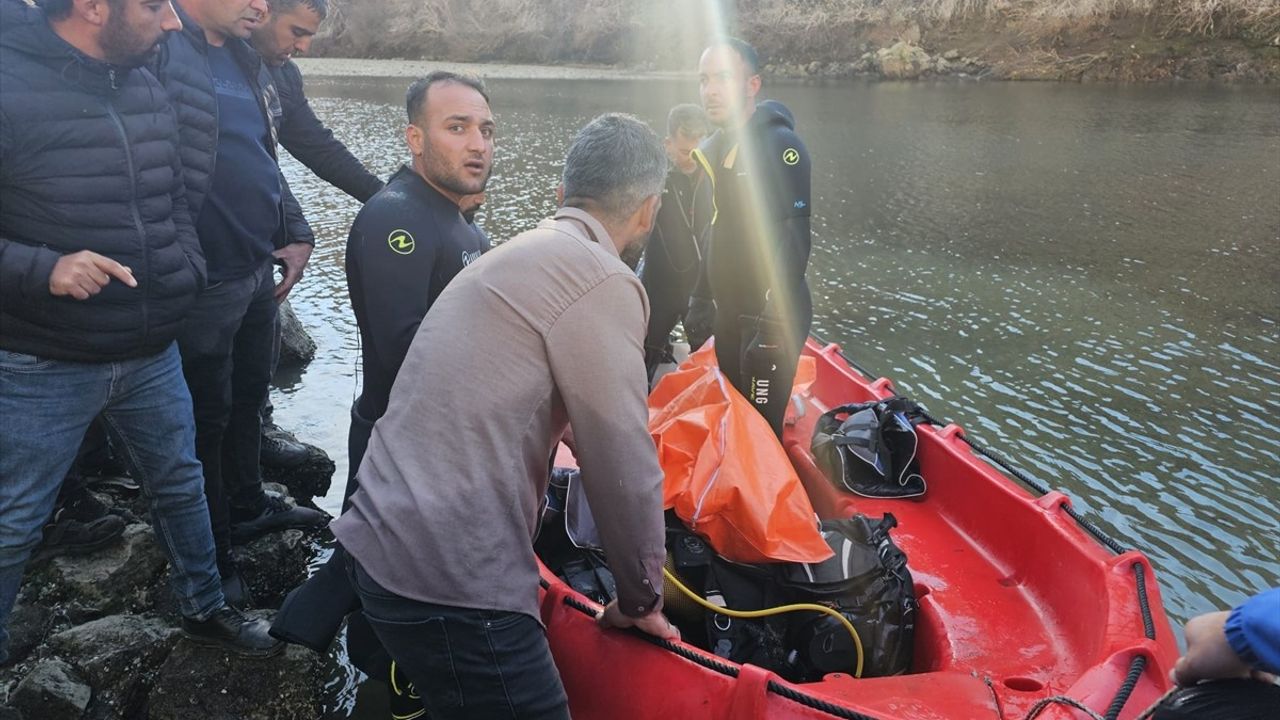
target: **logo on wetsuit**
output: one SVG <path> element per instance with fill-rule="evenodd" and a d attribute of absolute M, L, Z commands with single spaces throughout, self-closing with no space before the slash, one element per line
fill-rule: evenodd
<path fill-rule="evenodd" d="M 461 259 L 463 267 L 466 267 L 476 260 L 480 258 L 482 254 L 481 249 L 469 252 L 464 250 L 461 254 Z"/>
<path fill-rule="evenodd" d="M 788 148 L 782 152 L 782 161 L 789 166 L 794 166 L 800 161 L 800 153 L 795 148 Z"/>
<path fill-rule="evenodd" d="M 388 244 L 392 251 L 402 255 L 406 255 L 412 253 L 415 248 L 415 241 L 412 235 L 408 231 L 401 229 L 397 229 L 392 231 L 388 237 Z"/>

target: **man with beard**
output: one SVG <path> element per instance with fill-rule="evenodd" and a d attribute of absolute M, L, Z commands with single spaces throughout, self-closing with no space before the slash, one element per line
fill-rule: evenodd
<path fill-rule="evenodd" d="M 408 124 L 404 135 L 412 157 L 411 165 L 402 166 L 358 214 L 349 233 L 346 264 L 349 293 L 360 331 L 362 355 L 362 393 L 353 406 L 349 438 L 349 471 L 343 509 L 358 486 L 356 478 L 374 423 L 385 413 L 392 387 L 416 331 L 432 305 L 454 276 L 490 248 L 489 240 L 466 216 L 475 209 L 475 196 L 484 191 L 492 166 L 495 126 L 483 82 L 468 76 L 436 71 L 414 82 L 405 94 Z M 349 620 L 348 646 L 353 662 L 371 677 L 389 683 L 392 716 L 407 716 L 422 708 L 409 680 L 392 663 L 360 613 L 354 613 Z M 335 563 L 318 574 L 333 574 L 338 583 L 324 591 L 331 600 L 350 588 L 340 570 L 341 550 Z"/>
<path fill-rule="evenodd" d="M 568 718 L 567 702 L 538 613 L 538 570 L 531 545 L 549 481 L 549 461 L 568 423 L 572 423 L 583 483 L 617 581 L 618 600 L 605 608 L 602 624 L 637 628 L 665 638 L 678 635 L 660 611 L 664 546 L 661 469 L 647 427 L 643 340 L 648 309 L 642 284 L 621 257 L 638 258 L 653 225 L 668 162 L 654 132 L 633 117 L 610 113 L 591 122 L 577 134 L 565 158 L 562 206 L 554 217 L 486 254 L 454 278 L 422 321 L 408 351 L 385 414 L 374 427 L 349 510 L 330 525 L 351 557 L 351 577 L 373 630 L 418 691 L 432 719 L 496 717 Z M 469 183 L 483 176 L 474 151 L 446 156 Z M 467 121 L 445 121 L 444 132 L 470 134 Z"/>
<path fill-rule="evenodd" d="M 42 12 L 15 0 L 0 0 L 0 581 L 0 665 L 7 657 L 7 624 L 27 560 L 90 422 L 100 413 L 148 499 L 157 540 L 168 559 L 184 632 L 200 642 L 222 645 L 244 654 L 270 655 L 282 647 L 267 635 L 267 624 L 228 608 L 221 592 L 200 466 L 195 453 L 191 400 L 184 382 L 175 338 L 206 277 L 205 260 L 191 224 L 180 166 L 177 124 L 160 85 L 141 65 L 149 61 L 161 37 L 182 27 L 168 0 L 41 0 Z"/>
<path fill-rule="evenodd" d="M 346 261 L 349 294 L 360 331 L 362 355 L 362 393 L 353 407 L 349 446 L 350 470 L 344 501 L 357 489 L 356 476 L 373 424 L 385 413 L 393 383 L 422 319 L 454 276 L 490 248 L 488 240 L 464 215 L 463 200 L 484 191 L 491 171 L 495 126 L 484 85 L 479 79 L 438 70 L 412 83 L 406 94 L 407 125 L 405 135 L 413 163 L 400 168 L 358 214 L 349 233 Z"/>
<path fill-rule="evenodd" d="M 713 329 L 717 361 L 726 378 L 753 404 L 781 439 L 786 409 L 801 350 L 808 334 L 812 316 L 811 298 L 805 277 L 810 251 L 810 162 L 806 147 L 794 131 L 795 122 L 789 110 L 774 100 L 755 104 L 761 85 L 758 56 L 753 48 L 741 39 L 727 38 L 704 50 L 699 63 L 700 97 L 711 122 L 720 128 L 693 154 L 712 179 L 715 209 L 706 276 L 716 309 Z"/>
<path fill-rule="evenodd" d="M 253 29 L 250 41 L 268 68 L 279 95 L 282 112 L 278 139 L 288 152 L 322 179 L 363 203 L 383 186 L 383 182 L 366 168 L 316 115 L 306 97 L 301 72 L 291 58 L 307 51 L 327 14 L 329 0 L 271 0 L 269 14 L 263 22 Z M 268 397 L 262 411 L 261 463 L 266 466 L 289 468 L 304 463 L 311 453 L 293 434 L 274 424 L 272 403 Z M 273 352 L 272 375 L 279 360 L 280 329 L 277 325 Z"/>
<path fill-rule="evenodd" d="M 326 515 L 314 509 L 290 506 L 283 498 L 264 492 L 260 475 L 261 409 L 268 394 L 277 307 L 301 276 L 315 240 L 278 167 L 276 142 L 282 110 L 270 74 L 246 40 L 268 10 L 265 0 L 184 0 L 175 6 L 184 28 L 167 36 L 156 71 L 177 113 L 188 202 L 208 265 L 209 286 L 198 298 L 179 337 L 184 374 L 192 396 L 196 425 L 196 452 L 202 464 L 224 592 L 236 602 L 249 602 L 247 590 L 231 555 L 232 542 L 243 543 L 269 531 L 323 524 Z M 273 261 L 283 264 L 284 278 L 278 285 L 273 280 Z"/>

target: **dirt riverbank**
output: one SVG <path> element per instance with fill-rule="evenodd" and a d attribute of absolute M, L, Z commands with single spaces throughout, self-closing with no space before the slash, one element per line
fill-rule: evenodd
<path fill-rule="evenodd" d="M 767 75 L 835 77 L 856 76 L 907 79 L 952 75 L 1015 80 L 1115 81 L 1216 80 L 1231 82 L 1272 82 L 1280 80 L 1280 2 L 1273 0 L 1073 0 L 816 0 L 804 3 L 758 0 L 719 3 L 664 0 L 633 4 L 609 0 L 549 0 L 534 4 L 519 0 L 382 0 L 377 3 L 330 0 L 331 14 L 313 48 L 316 55 L 334 58 L 371 58 L 486 63 L 486 70 L 512 77 L 535 71 L 539 77 L 630 77 L 651 72 L 690 72 L 706 40 L 726 28 L 759 48 Z M 565 74 L 543 75 L 551 71 L 495 70 L 489 64 L 565 67 Z"/>

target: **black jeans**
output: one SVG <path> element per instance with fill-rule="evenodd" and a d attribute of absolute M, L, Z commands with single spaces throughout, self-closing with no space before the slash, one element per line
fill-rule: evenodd
<path fill-rule="evenodd" d="M 353 584 L 363 604 L 365 616 L 397 665 L 412 680 L 432 720 L 447 720 L 516 718 L 534 720 L 569 719 L 567 699 L 551 654 L 544 629 L 533 617 L 520 613 L 471 609 L 425 603 L 401 597 L 378 585 L 353 559 L 349 566 Z"/>
<path fill-rule="evenodd" d="M 233 515 L 247 520 L 262 513 L 266 502 L 259 471 L 261 423 L 260 408 L 269 390 L 273 338 L 277 311 L 271 265 L 267 263 L 251 276 L 215 283 L 203 291 L 187 318 L 178 340 L 184 375 L 191 393 L 196 426 L 196 454 L 203 466 L 206 493 L 221 570 L 225 572 L 230 554 L 230 525 Z"/>

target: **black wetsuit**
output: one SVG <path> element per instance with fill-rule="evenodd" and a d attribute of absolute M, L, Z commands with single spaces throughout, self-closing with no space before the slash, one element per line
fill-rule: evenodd
<path fill-rule="evenodd" d="M 350 468 L 346 498 L 355 490 L 354 476 L 362 458 L 374 422 L 385 413 L 392 385 L 421 321 L 437 297 L 456 274 L 490 248 L 488 237 L 462 214 L 456 204 L 438 192 L 410 167 L 402 167 L 364 206 L 353 223 L 347 245 L 346 272 L 350 297 L 359 327 L 362 351 L 363 390 L 355 405 L 349 443 Z"/>
<path fill-rule="evenodd" d="M 805 277 L 810 251 L 810 160 L 806 147 L 795 132 L 793 115 L 780 103 L 769 101 L 759 104 L 745 126 L 732 132 L 721 130 L 709 137 L 694 155 L 714 180 L 715 216 L 708 258 L 707 281 L 716 305 L 715 344 L 719 366 L 737 389 L 753 403 L 781 438 L 784 417 L 799 356 L 811 324 L 812 303 Z"/>
<path fill-rule="evenodd" d="M 674 167 L 668 174 L 655 226 L 646 248 L 641 278 L 650 302 L 650 317 L 645 341 L 646 365 L 651 379 L 658 364 L 670 354 L 669 336 L 676 323 L 685 316 L 691 294 L 706 266 L 702 261 L 707 252 L 712 213 L 711 184 L 705 172 L 699 168 L 690 176 Z"/>

